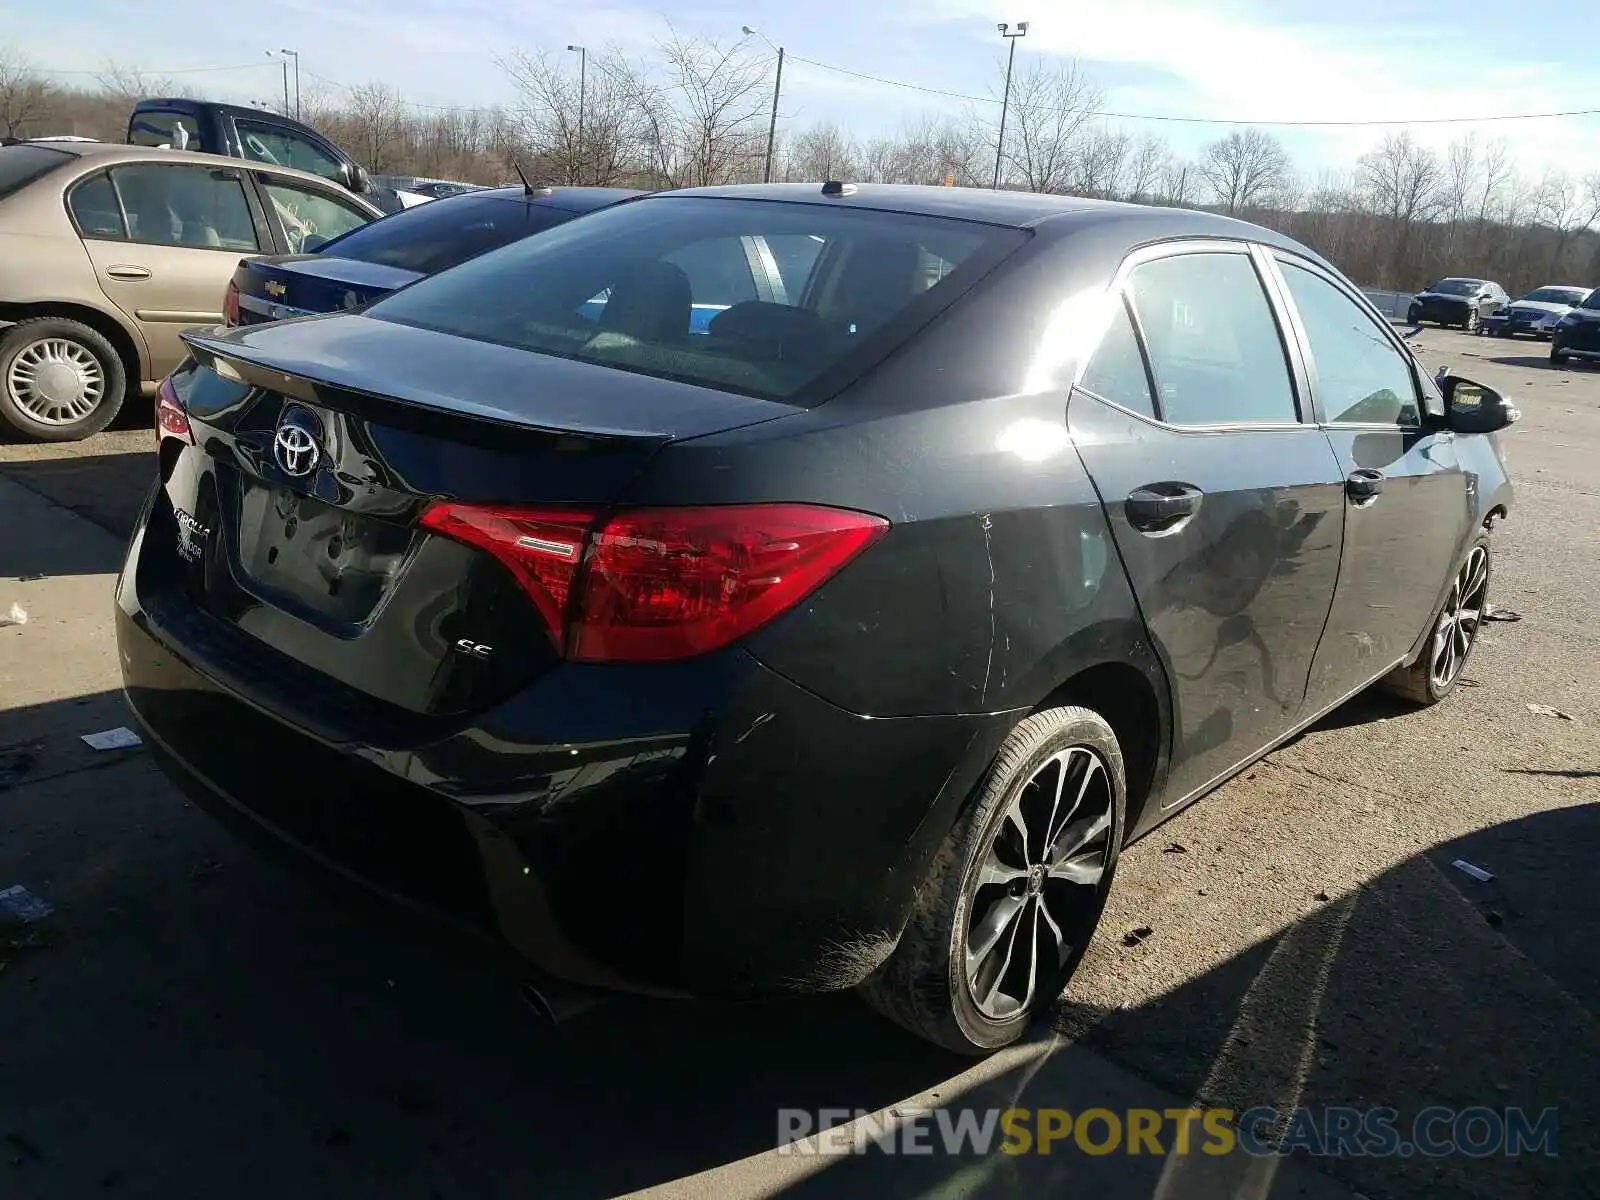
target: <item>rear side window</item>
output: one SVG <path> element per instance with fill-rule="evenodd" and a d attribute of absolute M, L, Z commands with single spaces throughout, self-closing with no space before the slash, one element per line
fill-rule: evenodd
<path fill-rule="evenodd" d="M 203 144 L 197 119 L 192 116 L 172 112 L 136 111 L 131 121 L 128 140 L 131 144 L 149 147 L 165 146 L 196 151 L 209 151 L 210 147 Z"/>
<path fill-rule="evenodd" d="M 236 171 L 183 164 L 151 163 L 113 168 L 111 174 L 128 220 L 128 237 L 137 242 L 227 250 L 254 251 L 258 249 L 255 227 L 243 187 Z"/>
<path fill-rule="evenodd" d="M 509 243 L 554 227 L 578 215 L 545 205 L 529 204 L 517 199 L 469 195 L 432 201 L 365 226 L 323 247 L 323 253 L 425 274 L 434 274 Z"/>
<path fill-rule="evenodd" d="M 1158 392 L 1162 420 L 1179 425 L 1298 421 L 1289 368 L 1277 323 L 1251 259 L 1243 253 L 1201 252 L 1158 259 L 1138 266 L 1130 276 L 1128 291 L 1142 328 Z"/>
<path fill-rule="evenodd" d="M 69 197 L 69 207 L 82 235 L 87 238 L 124 238 L 127 234 L 117 197 L 108 175 L 101 173 L 81 182 L 74 187 Z"/>
<path fill-rule="evenodd" d="M 1096 395 L 1131 411 L 1152 417 L 1156 415 L 1144 362 L 1133 326 L 1125 304 L 1118 304 L 1115 316 L 1085 370 L 1079 386 Z"/>
<path fill-rule="evenodd" d="M 940 309 L 964 284 L 1027 240 L 1027 232 L 956 220 L 808 204 L 693 197 L 661 197 L 602 210 L 405 288 L 366 310 L 367 316 L 625 370 L 787 401 L 859 350 L 863 362 L 895 344 L 886 329 L 905 316 L 904 330 Z M 803 288 L 790 290 L 804 264 L 795 252 L 797 235 L 818 246 Z M 949 269 L 935 280 L 926 266 L 931 258 Z M 773 285 L 771 262 L 783 281 L 782 294 Z"/>
<path fill-rule="evenodd" d="M 0 147 L 0 199 L 5 198 L 53 170 L 73 161 L 74 156 L 65 152 L 40 146 L 24 145 Z"/>

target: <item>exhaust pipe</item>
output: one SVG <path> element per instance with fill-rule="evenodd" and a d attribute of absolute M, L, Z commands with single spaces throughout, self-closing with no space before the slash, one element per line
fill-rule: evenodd
<path fill-rule="evenodd" d="M 532 982 L 526 981 L 520 985 L 521 997 L 535 1015 L 548 1025 L 559 1026 L 601 1004 L 606 997 L 603 993 L 569 986 L 551 981 Z"/>

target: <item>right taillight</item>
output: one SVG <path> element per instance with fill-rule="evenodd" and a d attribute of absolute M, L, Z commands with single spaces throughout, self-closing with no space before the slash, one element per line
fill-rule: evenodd
<path fill-rule="evenodd" d="M 192 445 L 194 439 L 189 419 L 170 377 L 160 384 L 156 409 L 156 426 L 158 437 L 158 444 L 168 438 L 175 438 Z"/>
<path fill-rule="evenodd" d="M 223 319 L 225 326 L 236 326 L 240 324 L 240 315 L 239 290 L 236 282 L 230 281 L 225 290 Z"/>
<path fill-rule="evenodd" d="M 504 563 L 531 597 L 559 650 L 570 659 L 592 662 L 659 662 L 688 658 L 724 647 L 789 610 L 885 533 L 889 523 L 879 516 L 822 506 L 789 503 L 623 510 L 601 524 L 587 512 L 439 503 L 425 512 L 421 524 L 434 532 L 483 548 Z"/>

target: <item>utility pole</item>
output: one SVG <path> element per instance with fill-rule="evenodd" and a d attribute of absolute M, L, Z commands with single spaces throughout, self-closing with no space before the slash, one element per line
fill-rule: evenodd
<path fill-rule="evenodd" d="M 301 88 L 300 65 L 300 54 L 297 50 L 287 49 L 281 49 L 278 53 L 294 58 L 294 116 L 296 120 L 301 120 Z"/>
<path fill-rule="evenodd" d="M 1014 33 L 1009 31 L 1011 27 L 1006 23 L 999 23 L 998 29 L 1002 37 L 1008 40 L 1009 47 L 993 179 L 992 190 L 998 190 L 1002 167 L 1005 133 L 1013 66 L 1017 40 L 1025 36 L 1028 29 L 1028 22 L 1019 22 Z"/>
<path fill-rule="evenodd" d="M 775 143 L 775 132 L 780 98 L 785 51 L 783 47 L 774 45 L 766 36 L 748 25 L 741 27 L 745 36 L 758 36 L 776 51 L 777 56 L 775 81 L 769 127 L 769 135 L 766 150 L 763 182 L 771 182 Z"/>
<path fill-rule="evenodd" d="M 568 52 L 576 52 L 580 54 L 580 89 L 577 132 L 577 155 L 571 175 L 573 183 L 581 183 L 581 168 L 584 149 L 583 140 L 586 91 L 586 47 L 579 45 L 568 45 Z"/>

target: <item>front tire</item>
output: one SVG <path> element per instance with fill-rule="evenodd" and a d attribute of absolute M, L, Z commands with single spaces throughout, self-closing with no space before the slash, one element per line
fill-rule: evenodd
<path fill-rule="evenodd" d="M 1386 690 L 1423 706 L 1436 705 L 1453 691 L 1462 674 L 1483 622 L 1492 573 L 1492 557 L 1487 533 L 1480 533 L 1474 540 L 1457 574 L 1443 608 L 1436 619 L 1417 661 L 1409 666 L 1398 669 L 1381 682 Z"/>
<path fill-rule="evenodd" d="M 1104 907 L 1125 831 L 1126 786 L 1122 752 L 1112 729 L 1096 712 L 1078 706 L 1044 710 L 1019 723 L 1003 744 L 986 779 L 938 852 L 895 953 L 860 989 L 868 1004 L 909 1031 L 957 1053 L 986 1054 L 1020 1039 L 1034 1016 L 1054 1003 L 1084 953 Z"/>
<path fill-rule="evenodd" d="M 1549 360 L 1552 365 L 1560 366 L 1566 364 L 1569 360 L 1569 356 L 1562 348 L 1559 342 L 1553 338 L 1551 348 L 1549 354 Z"/>
<path fill-rule="evenodd" d="M 127 381 L 122 358 L 104 336 L 88 326 L 68 318 L 44 317 L 23 320 L 0 334 L 0 419 L 31 441 L 62 442 L 82 440 L 104 429 L 115 417 L 124 400 Z"/>
<path fill-rule="evenodd" d="M 1463 324 L 1463 329 L 1469 333 L 1477 333 L 1481 326 L 1481 317 L 1477 309 L 1471 309 L 1468 314 Z"/>

